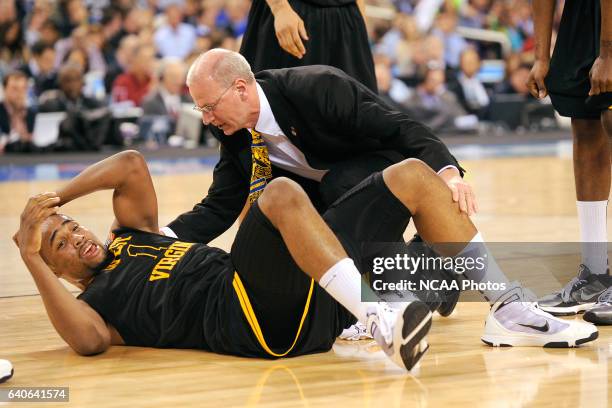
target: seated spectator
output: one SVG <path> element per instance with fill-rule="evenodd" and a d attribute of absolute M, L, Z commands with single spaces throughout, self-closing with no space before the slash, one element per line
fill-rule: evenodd
<path fill-rule="evenodd" d="M 106 72 L 106 64 L 101 51 L 88 35 L 89 30 L 85 24 L 74 29 L 70 37 L 61 40 L 56 43 L 55 48 L 57 53 L 56 58 L 56 66 L 59 66 L 73 50 L 77 49 L 86 55 L 88 60 L 89 70 L 93 71 L 97 71 L 102 73 Z"/>
<path fill-rule="evenodd" d="M 22 66 L 21 70 L 29 77 L 33 78 L 34 82 L 34 92 L 36 96 L 40 96 L 45 91 L 53 89 L 57 89 L 57 75 L 55 71 L 55 51 L 53 46 L 47 43 L 38 40 L 31 48 L 31 58 L 27 65 Z"/>
<path fill-rule="evenodd" d="M 26 104 L 27 96 L 28 80 L 26 75 L 20 71 L 13 71 L 3 77 L 4 96 L 4 100 L 0 105 L 0 153 L 5 152 L 26 152 L 37 151 L 32 141 L 32 133 L 34 128 L 35 112 L 32 108 L 28 108 Z"/>
<path fill-rule="evenodd" d="M 469 113 L 476 114 L 481 120 L 486 118 L 488 108 L 490 104 L 490 99 L 487 91 L 477 75 L 480 69 L 481 61 L 477 51 L 472 48 L 468 48 L 461 54 L 460 61 L 460 71 L 457 76 L 457 80 L 450 83 L 449 88 L 457 97 L 463 108 Z"/>
<path fill-rule="evenodd" d="M 58 78 L 59 90 L 46 93 L 40 101 L 39 108 L 39 112 L 55 112 L 74 111 L 96 109 L 105 105 L 103 103 L 95 99 L 85 96 L 82 92 L 84 82 L 83 75 L 83 70 L 81 66 L 77 64 L 69 64 L 64 66 L 59 70 Z"/>
<path fill-rule="evenodd" d="M 492 0 L 469 0 L 468 2 L 463 2 L 459 10 L 460 16 L 460 26 L 483 29 L 488 28 L 489 24 L 488 20 L 490 19 L 489 12 Z"/>
<path fill-rule="evenodd" d="M 174 57 L 183 59 L 189 55 L 195 44 L 196 36 L 196 32 L 195 27 L 182 22 L 183 16 L 183 5 L 176 3 L 170 3 L 165 10 L 166 21 L 155 33 L 154 40 L 159 53 L 163 58 Z"/>
<path fill-rule="evenodd" d="M 508 70 L 506 79 L 495 87 L 495 92 L 501 94 L 516 94 L 521 95 L 528 99 L 530 95 L 527 85 L 527 81 L 529 74 L 531 68 L 529 64 L 521 63 L 518 67 L 512 70 Z"/>
<path fill-rule="evenodd" d="M 458 68 L 461 53 L 465 50 L 468 45 L 465 39 L 456 32 L 457 26 L 457 17 L 455 13 L 451 12 L 446 12 L 439 15 L 436 21 L 436 25 L 432 32 L 433 35 L 441 39 L 444 45 L 444 58 L 446 65 L 452 68 Z"/>
<path fill-rule="evenodd" d="M 21 22 L 17 19 L 9 20 L 0 23 L 0 71 L 5 71 L 14 70 L 25 63 L 24 56 L 24 47 L 23 32 Z"/>
<path fill-rule="evenodd" d="M 88 19 L 88 12 L 83 1 L 81 0 L 61 0 L 57 2 L 58 6 L 55 13 L 52 17 L 60 30 L 62 37 L 68 37 L 76 27 L 86 23 Z"/>
<path fill-rule="evenodd" d="M 191 100 L 184 94 L 185 82 L 185 65 L 179 60 L 174 61 L 166 61 L 163 65 L 159 75 L 159 85 L 156 90 L 145 98 L 142 105 L 144 115 L 159 115 L 168 116 L 174 125 L 175 125 L 179 115 L 182 103 Z"/>
<path fill-rule="evenodd" d="M 129 65 L 136 49 L 139 45 L 138 37 L 134 35 L 128 35 L 122 38 L 117 49 L 114 54 L 114 60 L 108 68 L 104 79 L 106 94 L 111 94 L 112 86 L 117 77 L 127 71 Z"/>
<path fill-rule="evenodd" d="M 25 16 L 25 25 L 26 29 L 25 35 L 26 45 L 32 46 L 37 42 L 41 40 L 41 31 L 45 23 L 49 18 L 52 12 L 52 5 L 50 1 L 46 0 L 39 0 L 35 2 L 33 9 Z"/>
<path fill-rule="evenodd" d="M 140 45 L 134 49 L 133 55 L 131 56 L 128 71 L 118 76 L 114 82 L 112 88 L 112 102 L 118 102 L 131 101 L 135 106 L 140 106 L 143 99 L 151 89 L 153 82 L 153 74 L 155 66 L 155 52 L 153 48 Z"/>
<path fill-rule="evenodd" d="M 390 59 L 384 55 L 378 54 L 374 56 L 375 72 L 379 94 L 387 102 L 396 109 L 403 110 L 402 105 L 411 97 L 413 90 L 407 86 L 404 82 L 394 77 L 392 71 Z"/>
<path fill-rule="evenodd" d="M 421 84 L 418 85 L 416 91 L 408 101 L 404 105 L 410 113 L 435 131 L 448 131 L 455 130 L 464 126 L 456 119 L 466 117 L 466 113 L 462 108 L 454 94 L 446 89 L 445 82 L 445 71 L 440 67 L 434 65 L 429 67 Z M 473 127 L 478 123 L 475 117 L 467 123 Z"/>
<path fill-rule="evenodd" d="M 56 150 L 68 151 L 85 150 L 97 150 L 110 139 L 114 139 L 114 134 L 111 134 L 112 128 L 112 117 L 109 109 L 105 107 L 104 103 L 84 95 L 82 91 L 84 82 L 81 65 L 73 64 L 62 66 L 58 74 L 59 90 L 45 94 L 41 100 L 39 108 L 39 112 L 66 112 L 67 116 L 60 125 L 58 142 L 55 146 Z"/>

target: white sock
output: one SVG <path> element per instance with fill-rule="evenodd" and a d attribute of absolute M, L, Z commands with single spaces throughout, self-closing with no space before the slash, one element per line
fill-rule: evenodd
<path fill-rule="evenodd" d="M 510 288 L 509 281 L 498 265 L 493 256 L 488 249 L 480 232 L 478 232 L 467 245 L 456 257 L 468 257 L 473 259 L 484 258 L 486 265 L 482 270 L 476 267 L 465 271 L 464 273 L 467 278 L 478 283 L 484 283 L 488 282 L 501 284 L 504 283 L 506 288 Z M 507 290 L 490 290 L 486 289 L 478 291 L 484 295 L 491 305 Z"/>
<path fill-rule="evenodd" d="M 356 317 L 361 322 L 365 324 L 367 320 L 367 309 L 377 304 L 375 302 L 361 302 L 362 291 L 370 291 L 367 293 L 363 293 L 365 298 L 374 299 L 379 299 L 376 295 L 364 282 L 352 259 L 348 258 L 344 258 L 331 267 L 319 280 L 319 285 L 323 288 L 337 301 L 341 304 Z"/>
<path fill-rule="evenodd" d="M 582 258 L 581 262 L 588 267 L 593 274 L 605 274 L 607 271 L 607 239 L 607 208 L 608 200 L 603 201 L 577 201 L 578 217 L 580 226 L 581 248 Z"/>

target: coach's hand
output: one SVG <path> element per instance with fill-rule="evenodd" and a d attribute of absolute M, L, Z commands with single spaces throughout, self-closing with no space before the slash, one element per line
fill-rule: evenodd
<path fill-rule="evenodd" d="M 21 215 L 20 222 L 20 226 L 19 230 L 14 238 L 19 247 L 22 257 L 33 255 L 39 253 L 41 246 L 41 240 L 42 236 L 40 227 L 43 221 L 51 215 L 57 213 L 58 209 L 59 198 L 55 192 L 48 192 L 39 194 L 30 198 L 27 203 Z"/>
<path fill-rule="evenodd" d="M 453 202 L 458 202 L 460 210 L 466 213 L 470 216 L 478 211 L 478 206 L 474 192 L 472 188 L 460 175 L 459 171 L 455 168 L 449 168 L 439 173 L 439 176 L 446 182 L 452 193 Z"/>
<path fill-rule="evenodd" d="M 591 87 L 589 91 L 589 96 L 596 95 L 601 93 L 612 92 L 612 60 L 609 58 L 602 58 L 600 55 L 595 61 L 589 73 Z"/>
<path fill-rule="evenodd" d="M 304 45 L 302 40 L 308 40 L 308 37 L 303 20 L 291 7 L 286 0 L 275 6 L 271 6 L 271 10 L 274 16 L 274 25 L 277 38 L 280 46 L 287 52 L 297 58 L 301 59 L 306 52 Z"/>
<path fill-rule="evenodd" d="M 549 70 L 549 62 L 547 61 L 536 60 L 529 74 L 527 82 L 527 86 L 532 96 L 539 99 L 546 97 L 548 93 L 544 82 Z"/>

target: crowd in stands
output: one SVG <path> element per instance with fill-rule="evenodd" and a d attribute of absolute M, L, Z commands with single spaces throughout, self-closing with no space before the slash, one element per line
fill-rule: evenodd
<path fill-rule="evenodd" d="M 95 150 L 106 144 L 117 145 L 141 141 L 152 147 L 171 141 L 190 98 L 184 85 L 185 71 L 200 53 L 216 46 L 238 51 L 241 36 L 246 28 L 250 0 L 2 0 L 0 7 L 0 152 Z M 483 123 L 493 123 L 500 119 L 496 104 L 519 107 L 541 103 L 530 99 L 525 83 L 534 57 L 534 31 L 529 0 L 368 0 L 369 10 L 367 20 L 380 95 L 390 103 L 440 132 L 475 131 Z M 59 130 L 51 145 L 43 146 L 36 142 L 37 115 L 46 118 L 43 124 L 55 123 Z M 473 34 L 482 30 L 502 34 L 504 41 L 490 41 Z M 554 22 L 557 27 L 560 17 L 559 8 Z M 180 137 L 173 140 L 178 146 L 183 143 Z M 204 135 L 196 143 L 207 142 Z"/>

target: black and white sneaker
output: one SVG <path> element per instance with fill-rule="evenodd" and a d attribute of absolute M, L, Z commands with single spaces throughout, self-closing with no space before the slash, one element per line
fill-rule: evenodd
<path fill-rule="evenodd" d="M 504 346 L 519 346 L 560 347 L 564 348 L 575 347 L 594 340 L 598 337 L 598 330 L 594 325 L 579 321 L 563 320 L 555 317 L 539 309 L 536 303 L 532 301 L 531 293 L 516 283 L 512 283 L 511 288 L 498 299 L 492 307 L 485 324 L 485 331 L 481 339 L 486 344 L 497 347 Z"/>
<path fill-rule="evenodd" d="M 400 309 L 393 309 L 383 302 L 379 303 L 368 312 L 368 319 L 366 325 L 368 331 L 386 354 L 396 365 L 410 371 L 418 362 L 427 350 L 429 346 L 426 340 L 426 336 L 431 326 L 432 320 L 432 314 L 429 308 L 425 303 L 418 301 L 404 303 Z"/>
<path fill-rule="evenodd" d="M 590 309 L 585 312 L 583 319 L 589 322 L 593 323 L 597 325 L 612 325 L 612 285 L 607 290 L 600 295 L 596 304 Z"/>
<path fill-rule="evenodd" d="M 611 280 L 609 274 L 593 274 L 586 265 L 581 264 L 579 267 L 579 272 L 578 276 L 574 278 L 559 292 L 546 296 L 538 301 L 538 305 L 540 309 L 554 315 L 561 316 L 573 315 L 587 310 L 595 305 L 599 296 L 610 286 Z"/>
<path fill-rule="evenodd" d="M 0 359 L 0 383 L 3 383 L 7 381 L 12 377 L 14 372 L 13 367 L 10 361 L 2 359 Z"/>

